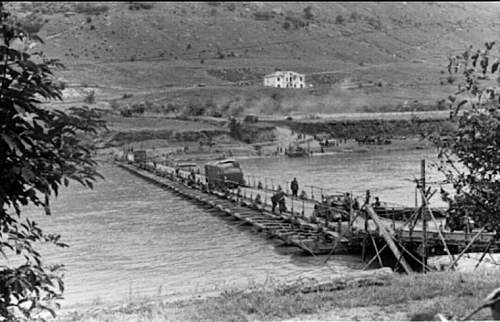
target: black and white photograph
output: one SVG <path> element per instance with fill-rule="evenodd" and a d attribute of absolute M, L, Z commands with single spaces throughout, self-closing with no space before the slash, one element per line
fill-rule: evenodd
<path fill-rule="evenodd" d="M 13 2 L 0 3 L 0 322 L 200 321 L 459 321 L 500 320 L 500 2 L 143 2 Z"/>

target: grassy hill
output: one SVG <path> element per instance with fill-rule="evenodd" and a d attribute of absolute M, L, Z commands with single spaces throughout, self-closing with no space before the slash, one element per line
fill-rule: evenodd
<path fill-rule="evenodd" d="M 37 30 L 46 42 L 41 48 L 49 57 L 59 57 L 68 68 L 58 74 L 69 88 L 66 93 L 70 102 L 81 100 L 90 90 L 94 90 L 98 101 L 114 102 L 116 108 L 140 102 L 154 101 L 158 111 L 167 111 L 169 103 L 178 105 L 178 110 L 201 101 L 210 103 L 203 113 L 250 113 L 339 112 L 432 109 L 455 88 L 455 80 L 444 73 L 448 56 L 458 54 L 470 45 L 477 46 L 488 40 L 494 40 L 498 33 L 500 5 L 492 3 L 354 2 L 211 2 L 117 2 L 93 3 L 75 2 L 13 3 L 28 25 Z M 271 90 L 261 88 L 262 76 L 276 68 L 306 72 L 306 81 L 315 88 L 305 90 Z"/>

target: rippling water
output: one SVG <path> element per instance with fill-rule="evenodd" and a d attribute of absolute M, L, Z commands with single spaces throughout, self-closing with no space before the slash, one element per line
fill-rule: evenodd
<path fill-rule="evenodd" d="M 46 231 L 61 233 L 70 247 L 65 249 L 43 249 L 47 262 L 66 264 L 66 287 L 64 304 L 68 305 L 96 300 L 113 301 L 126 299 L 129 295 L 153 295 L 159 292 L 173 296 L 185 296 L 226 287 L 243 286 L 253 282 L 262 283 L 268 278 L 288 280 L 301 276 L 313 276 L 324 277 L 351 271 L 360 267 L 360 258 L 353 256 L 334 256 L 327 266 L 321 263 L 324 257 L 303 256 L 277 246 L 278 242 L 268 240 L 222 215 L 199 207 L 114 166 L 104 165 L 100 170 L 107 180 L 96 184 L 95 190 L 87 190 L 75 184 L 64 190 L 54 203 L 52 217 L 45 217 L 31 210 L 32 215 L 37 217 Z M 385 200 L 407 203 L 403 193 L 413 194 L 413 185 L 403 180 L 419 173 L 419 159 L 430 154 L 412 152 L 342 154 L 303 159 L 261 159 L 240 161 L 245 173 L 273 176 L 284 181 L 295 176 L 302 185 L 311 184 L 342 190 L 357 190 L 398 187 L 378 194 Z"/>
<path fill-rule="evenodd" d="M 313 193 L 317 196 L 322 194 L 316 187 L 324 187 L 323 194 L 338 192 L 344 193 L 349 192 L 359 197 L 364 197 L 367 189 L 371 191 L 372 196 L 379 196 L 382 201 L 408 206 L 415 206 L 415 184 L 411 181 L 420 177 L 421 159 L 426 159 L 426 177 L 428 181 L 442 180 L 443 178 L 432 165 L 435 160 L 435 152 L 427 150 L 417 150 L 415 151 L 393 151 L 387 152 L 383 151 L 366 153 L 339 153 L 327 155 L 318 155 L 311 158 L 289 158 L 249 159 L 240 161 L 244 173 L 249 175 L 258 176 L 264 185 L 263 178 L 268 177 L 267 184 L 276 186 L 281 185 L 284 189 L 289 188 L 289 183 L 295 176 L 300 184 L 300 190 L 304 189 L 309 196 Z M 436 196 L 431 203 L 436 206 L 444 205 Z M 257 179 L 247 175 L 246 180 L 252 182 Z M 312 192 L 311 186 L 315 187 Z"/>

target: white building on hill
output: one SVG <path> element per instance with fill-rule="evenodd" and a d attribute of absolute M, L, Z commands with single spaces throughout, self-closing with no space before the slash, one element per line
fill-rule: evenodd
<path fill-rule="evenodd" d="M 277 71 L 273 73 L 264 76 L 264 86 L 268 87 L 285 88 L 306 88 L 305 81 L 305 75 L 291 71 Z"/>

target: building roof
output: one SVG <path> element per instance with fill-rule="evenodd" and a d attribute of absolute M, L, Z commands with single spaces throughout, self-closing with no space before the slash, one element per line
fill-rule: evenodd
<path fill-rule="evenodd" d="M 297 75 L 304 76 L 304 74 L 302 74 L 292 71 L 277 71 L 270 74 L 264 76 L 265 78 L 272 77 L 283 77 L 284 75 L 289 73 Z"/>

